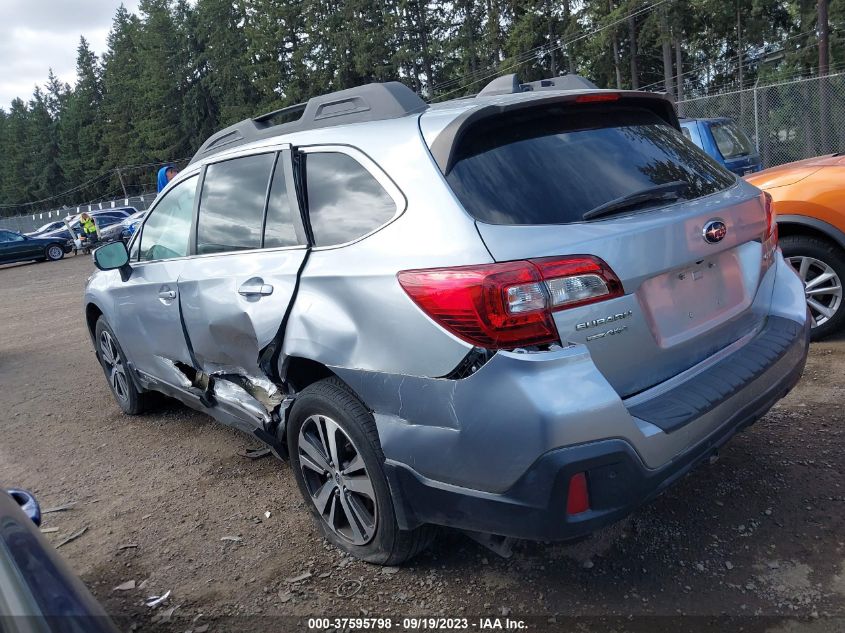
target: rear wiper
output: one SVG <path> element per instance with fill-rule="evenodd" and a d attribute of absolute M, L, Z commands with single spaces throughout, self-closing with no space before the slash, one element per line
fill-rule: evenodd
<path fill-rule="evenodd" d="M 670 201 L 680 199 L 682 191 L 689 187 L 689 182 L 679 180 L 662 184 L 649 188 L 637 191 L 619 198 L 611 200 L 599 206 L 584 213 L 582 217 L 586 220 L 604 216 L 651 201 Z"/>

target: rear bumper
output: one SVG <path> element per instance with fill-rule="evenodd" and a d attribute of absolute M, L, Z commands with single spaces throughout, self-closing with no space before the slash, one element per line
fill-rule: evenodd
<path fill-rule="evenodd" d="M 660 468 L 648 469 L 630 442 L 620 439 L 609 439 L 549 451 L 540 457 L 508 491 L 496 494 L 436 482 L 422 476 L 407 465 L 388 461 L 386 469 L 394 497 L 402 506 L 396 509 L 404 528 L 411 528 L 428 523 L 513 537 L 541 540 L 563 540 L 576 539 L 622 518 L 641 505 L 649 501 L 710 456 L 735 434 L 758 420 L 798 382 L 803 371 L 809 338 L 809 326 L 791 328 L 791 338 L 778 361 L 752 381 L 763 387 L 755 397 L 734 410 L 714 432 Z M 566 515 L 568 485 L 573 474 L 586 472 L 590 497 L 590 510 L 573 516 Z"/>
<path fill-rule="evenodd" d="M 758 296 L 763 327 L 696 366 L 647 391 L 623 401 L 597 368 L 583 344 L 541 353 L 498 352 L 478 370 L 462 380 L 431 378 L 334 368 L 374 413 L 400 526 L 404 528 L 430 523 L 510 536 L 551 540 L 575 538 L 618 519 L 662 491 L 743 428 L 757 420 L 799 380 L 806 358 L 810 332 L 803 288 L 793 270 L 778 256 Z M 565 516 L 567 486 L 572 473 L 587 472 L 592 509 L 577 516 Z"/>

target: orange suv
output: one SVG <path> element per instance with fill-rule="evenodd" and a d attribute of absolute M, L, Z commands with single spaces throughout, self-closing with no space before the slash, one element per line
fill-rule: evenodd
<path fill-rule="evenodd" d="M 799 161 L 775 167 L 746 176 L 747 181 L 770 194 L 773 200 L 783 254 L 795 269 L 805 284 L 805 294 L 812 318 L 812 338 L 816 340 L 826 336 L 845 325 L 845 307 L 843 303 L 843 281 L 845 277 L 845 155 L 835 154 Z"/>

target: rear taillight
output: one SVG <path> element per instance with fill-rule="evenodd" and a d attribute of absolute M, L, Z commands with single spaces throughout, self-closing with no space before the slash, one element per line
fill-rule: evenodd
<path fill-rule="evenodd" d="M 773 205 L 772 196 L 767 192 L 763 192 L 766 220 L 766 226 L 762 241 L 764 262 L 770 262 L 778 246 L 778 230 Z"/>
<path fill-rule="evenodd" d="M 618 278 L 602 260 L 588 255 L 562 258 L 547 258 L 471 266 L 401 271 L 397 278 L 405 291 L 426 314 L 461 339 L 487 349 L 504 349 L 557 342 L 559 338 L 551 312 L 621 296 L 623 292 Z"/>

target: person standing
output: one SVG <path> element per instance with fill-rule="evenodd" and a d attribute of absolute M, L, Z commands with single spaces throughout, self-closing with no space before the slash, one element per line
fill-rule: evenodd
<path fill-rule="evenodd" d="M 98 240 L 98 234 L 96 224 L 93 218 L 88 213 L 84 212 L 80 215 L 80 224 L 82 229 L 83 237 L 85 237 L 89 245 L 95 244 Z"/>
<path fill-rule="evenodd" d="M 175 176 L 178 172 L 174 164 L 169 164 L 159 169 L 157 177 L 157 192 L 160 193 Z"/>

